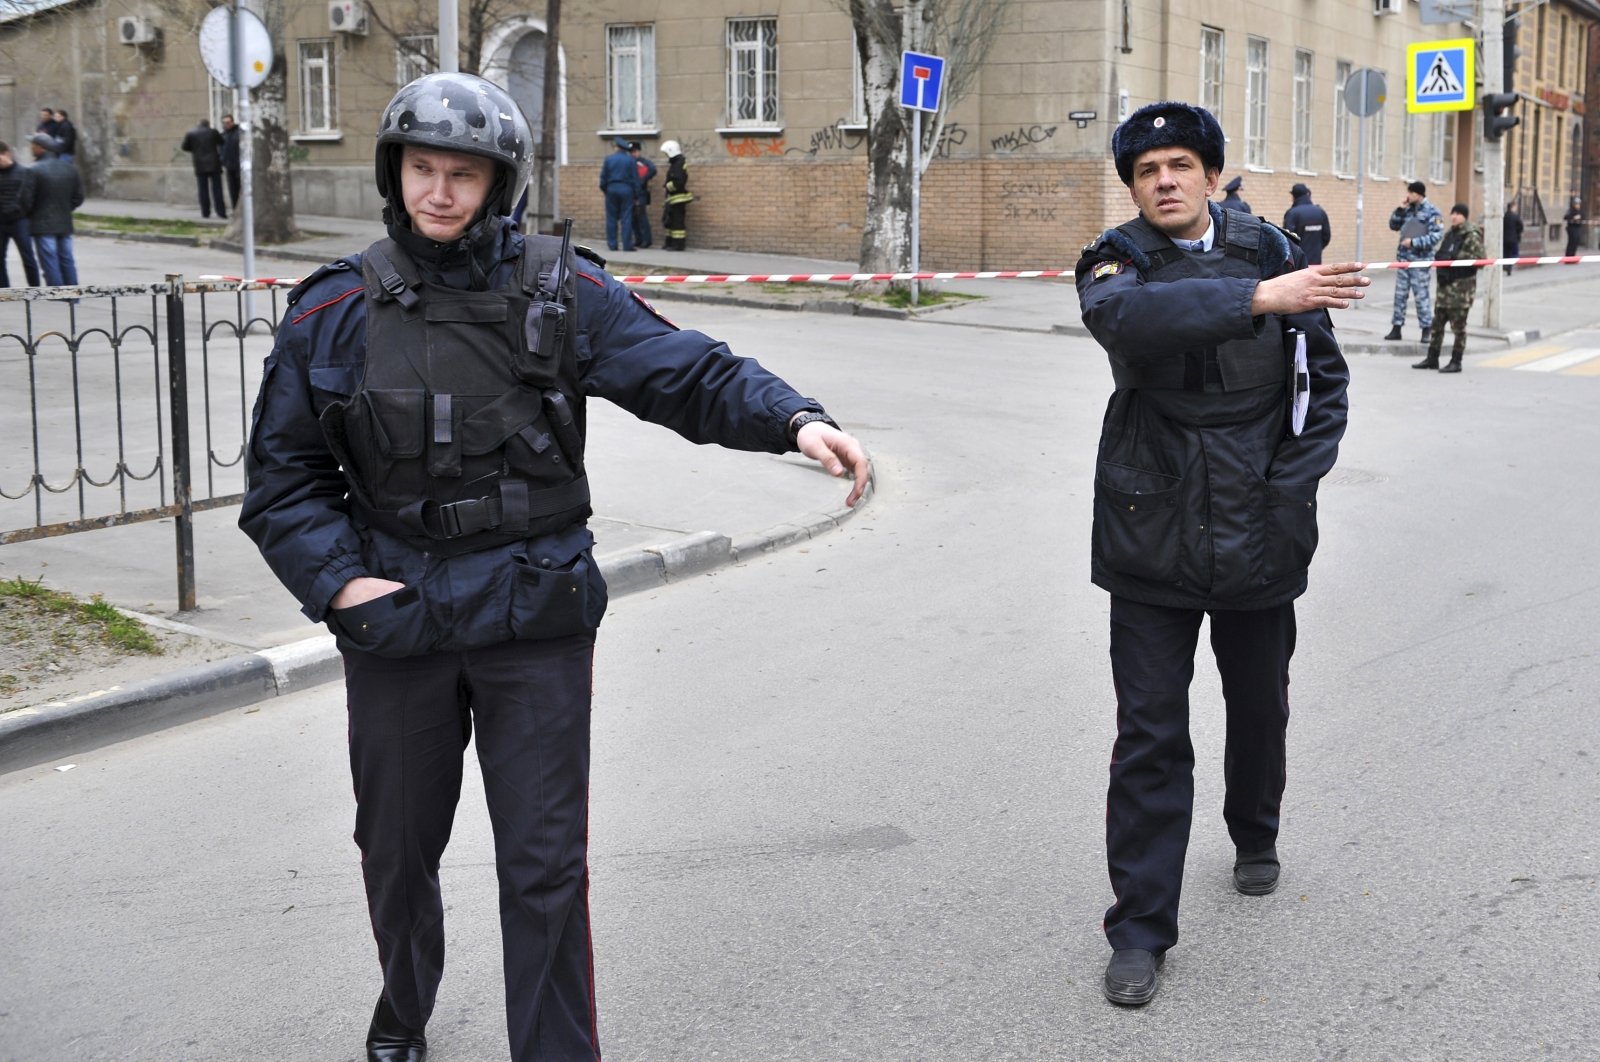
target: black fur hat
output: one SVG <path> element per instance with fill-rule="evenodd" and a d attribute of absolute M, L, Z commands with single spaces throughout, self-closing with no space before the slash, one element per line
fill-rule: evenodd
<path fill-rule="evenodd" d="M 1219 124 L 1210 112 L 1200 107 L 1178 102 L 1169 101 L 1149 104 L 1136 111 L 1113 132 L 1111 145 L 1119 178 L 1131 187 L 1133 162 L 1146 151 L 1169 146 L 1187 147 L 1196 151 L 1207 170 L 1222 170 L 1224 163 L 1224 136 Z"/>

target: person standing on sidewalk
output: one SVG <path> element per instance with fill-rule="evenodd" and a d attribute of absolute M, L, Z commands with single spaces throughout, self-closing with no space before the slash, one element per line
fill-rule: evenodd
<path fill-rule="evenodd" d="M 1324 209 L 1312 201 L 1309 188 L 1303 183 L 1297 183 L 1291 187 L 1292 205 L 1284 217 L 1283 228 L 1297 236 L 1307 265 L 1321 265 L 1324 249 L 1331 240 L 1331 224 Z"/>
<path fill-rule="evenodd" d="M 587 865 L 590 704 L 596 631 L 606 608 L 606 585 L 594 562 L 589 485 L 585 472 L 586 398 L 601 397 L 694 441 L 771 454 L 799 450 L 833 475 L 854 477 L 846 505 L 862 497 L 870 466 L 859 443 L 781 379 L 707 335 L 679 330 L 605 272 L 593 254 L 552 236 L 522 236 L 508 216 L 532 173 L 532 135 L 519 107 L 503 88 L 466 73 L 433 73 L 403 86 L 380 117 L 375 168 L 388 237 L 314 273 L 295 288 L 263 374 L 247 448 L 247 488 L 239 522 L 311 620 L 327 622 L 344 658 L 357 841 L 384 983 L 367 1033 L 368 1062 L 419 1062 L 443 969 L 444 941 L 439 869 L 461 789 L 463 756 L 473 731 L 493 827 L 500 894 L 508 1030 L 513 1062 L 598 1060 Z"/>
<path fill-rule="evenodd" d="M 1442 267 L 1435 270 L 1438 275 L 1436 311 L 1440 324 L 1433 334 L 1425 358 L 1411 366 L 1416 369 L 1437 369 L 1442 373 L 1461 373 L 1466 339 L 1467 317 L 1474 300 L 1477 269 L 1472 267 Z M 1443 261 L 1479 259 L 1485 257 L 1481 230 L 1469 221 L 1469 207 L 1464 203 L 1457 203 L 1451 208 L 1449 219 L 1451 224 L 1440 244 L 1434 260 Z M 1445 324 L 1453 331 L 1453 344 L 1449 362 L 1441 367 L 1439 361 Z"/>
<path fill-rule="evenodd" d="M 1426 197 L 1426 185 L 1420 180 L 1409 183 L 1405 200 L 1393 211 L 1389 220 L 1389 227 L 1400 234 L 1396 254 L 1397 261 L 1430 260 L 1443 234 L 1443 225 L 1439 211 Z M 1422 341 L 1429 342 L 1434 318 L 1431 298 L 1429 269 L 1398 269 L 1396 275 L 1391 331 L 1384 336 L 1385 340 L 1399 340 L 1405 318 L 1408 293 L 1414 293 Z"/>
<path fill-rule="evenodd" d="M 236 209 L 238 204 L 241 192 L 241 156 L 240 139 L 241 131 L 231 114 L 224 114 L 221 119 L 222 127 L 222 144 L 220 150 L 220 162 L 226 178 L 229 206 Z"/>
<path fill-rule="evenodd" d="M 664 240 L 663 249 L 673 251 L 686 251 L 687 232 L 686 227 L 687 207 L 695 198 L 688 190 L 684 155 L 678 141 L 668 140 L 661 145 L 661 151 L 669 160 L 667 175 L 664 181 L 664 209 L 663 218 Z"/>
<path fill-rule="evenodd" d="M 46 285 L 77 285 L 78 281 L 73 244 L 73 213 L 84 201 L 83 185 L 78 169 L 55 156 L 55 139 L 36 132 L 29 140 L 35 163 L 32 169 L 34 185 L 34 201 L 29 223 L 41 274 Z"/>
<path fill-rule="evenodd" d="M 18 248 L 28 286 L 40 286 L 40 276 L 31 240 L 30 220 L 35 194 L 34 176 L 31 170 L 16 161 L 8 144 L 0 140 L 0 288 L 9 287 L 10 281 L 7 269 L 8 244 L 14 241 Z"/>
<path fill-rule="evenodd" d="M 634 251 L 634 235 L 633 214 L 640 192 L 638 167 L 630 152 L 631 142 L 622 138 L 616 138 L 614 152 L 604 160 L 599 177 L 599 186 L 605 200 L 605 234 L 608 248 L 614 251 L 619 249 L 626 251 Z"/>
<path fill-rule="evenodd" d="M 196 127 L 186 133 L 181 143 L 181 150 L 190 153 L 196 181 L 199 204 L 203 218 L 210 218 L 214 206 L 219 218 L 227 218 L 227 205 L 223 198 L 222 183 L 222 160 L 223 138 L 210 124 L 209 119 L 201 119 Z"/>
<path fill-rule="evenodd" d="M 1104 931 L 1113 950 L 1102 989 L 1113 1004 L 1143 1005 L 1156 994 L 1158 967 L 1178 939 L 1179 898 L 1193 811 L 1194 752 L 1189 733 L 1189 694 L 1200 627 L 1208 616 L 1226 717 L 1224 818 L 1235 852 L 1232 885 L 1245 896 L 1272 893 L 1281 873 L 1276 845 L 1285 777 L 1289 666 L 1297 635 L 1293 600 L 1303 594 L 1317 538 L 1316 495 L 1319 481 L 1332 469 L 1346 424 L 1349 374 L 1326 311 L 1361 298 L 1368 280 L 1354 263 L 1307 266 L 1286 233 L 1259 218 L 1209 203 L 1224 163 L 1224 134 L 1210 111 L 1178 101 L 1142 106 L 1110 139 L 1117 171 L 1140 214 L 1105 233 L 1085 248 L 1075 270 L 1083 321 L 1108 355 L 1115 386 L 1104 415 L 1097 462 L 1091 553 L 1091 581 L 1110 593 L 1110 658 L 1118 713 L 1106 808 L 1107 860 L 1115 901 L 1105 914 Z M 1305 339 L 1310 409 L 1297 433 L 1286 402 L 1296 331 Z"/>
<path fill-rule="evenodd" d="M 78 144 L 78 133 L 67 112 L 57 109 L 52 112 L 57 126 L 54 135 L 59 144 L 58 157 L 65 162 L 74 163 Z"/>
<path fill-rule="evenodd" d="M 636 248 L 650 248 L 653 244 L 653 235 L 649 218 L 649 208 L 651 201 L 650 183 L 658 173 L 656 165 L 641 154 L 642 146 L 639 141 L 632 141 L 630 148 L 630 156 L 634 159 L 640 182 L 640 194 L 633 211 L 634 241 Z"/>
<path fill-rule="evenodd" d="M 1223 209 L 1236 211 L 1253 215 L 1254 211 L 1247 202 L 1242 199 L 1239 194 L 1242 184 L 1242 176 L 1235 176 L 1224 186 L 1225 196 L 1221 205 Z"/>
<path fill-rule="evenodd" d="M 1516 258 L 1520 256 L 1520 243 L 1524 229 L 1523 220 L 1513 206 L 1508 206 L 1503 216 L 1502 225 L 1503 257 Z M 1509 276 L 1515 268 L 1509 264 L 1504 267 L 1504 273 Z"/>
<path fill-rule="evenodd" d="M 1569 208 L 1563 217 L 1567 239 L 1564 256 L 1569 257 L 1577 255 L 1582 234 L 1584 219 L 1580 197 L 1574 196 L 1570 199 Z"/>

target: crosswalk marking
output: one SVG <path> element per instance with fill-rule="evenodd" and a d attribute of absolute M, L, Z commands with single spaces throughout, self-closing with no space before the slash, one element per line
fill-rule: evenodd
<path fill-rule="evenodd" d="M 1487 360 L 1483 364 L 1488 367 L 1505 368 L 1515 367 L 1569 349 L 1563 346 L 1547 345 L 1526 348 Z"/>
<path fill-rule="evenodd" d="M 1600 376 L 1600 347 L 1594 346 L 1575 347 L 1556 344 L 1548 344 L 1525 348 L 1487 359 L 1481 363 L 1484 367 L 1573 375 Z"/>

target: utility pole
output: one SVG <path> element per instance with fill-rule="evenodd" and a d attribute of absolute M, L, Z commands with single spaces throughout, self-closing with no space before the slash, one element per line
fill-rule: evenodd
<path fill-rule="evenodd" d="M 547 17 L 541 111 L 541 129 L 537 131 L 537 144 L 535 185 L 537 209 L 533 214 L 534 224 L 533 231 L 554 234 L 559 220 L 559 168 L 560 32 L 561 0 L 547 0 L 546 11 Z"/>
<path fill-rule="evenodd" d="M 1480 134 L 1483 138 L 1483 195 L 1482 226 L 1487 257 L 1497 258 L 1503 255 L 1503 221 L 1505 206 L 1505 164 L 1504 143 L 1497 130 L 1491 135 L 1490 130 L 1495 118 L 1494 102 L 1505 89 L 1503 59 L 1505 11 L 1504 0 L 1481 0 L 1482 54 L 1483 111 L 1484 121 Z M 1487 267 L 1482 277 L 1484 326 L 1495 330 L 1501 327 L 1500 309 L 1504 271 L 1498 267 Z"/>
<path fill-rule="evenodd" d="M 439 70 L 443 72 L 459 72 L 459 9 L 457 0 L 439 0 L 438 6 L 439 12 L 438 52 Z"/>

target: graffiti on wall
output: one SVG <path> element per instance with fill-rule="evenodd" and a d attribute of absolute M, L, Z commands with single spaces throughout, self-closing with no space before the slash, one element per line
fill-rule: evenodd
<path fill-rule="evenodd" d="M 1062 206 L 1061 200 L 1070 189 L 1069 181 L 1063 177 L 1051 179 L 1016 179 L 1004 181 L 1001 185 L 999 195 L 1002 218 L 1008 221 L 1054 222 L 1058 220 L 1057 212 Z"/>
<path fill-rule="evenodd" d="M 1022 126 L 991 140 L 991 149 L 997 152 L 1009 153 L 1038 146 L 1047 142 L 1055 136 L 1058 127 L 1054 125 L 1048 126 L 1036 124 L 1029 126 Z"/>
<path fill-rule="evenodd" d="M 758 158 L 770 156 L 782 156 L 787 153 L 783 137 L 747 137 L 728 138 L 724 140 L 724 147 L 728 155 L 735 158 Z"/>

